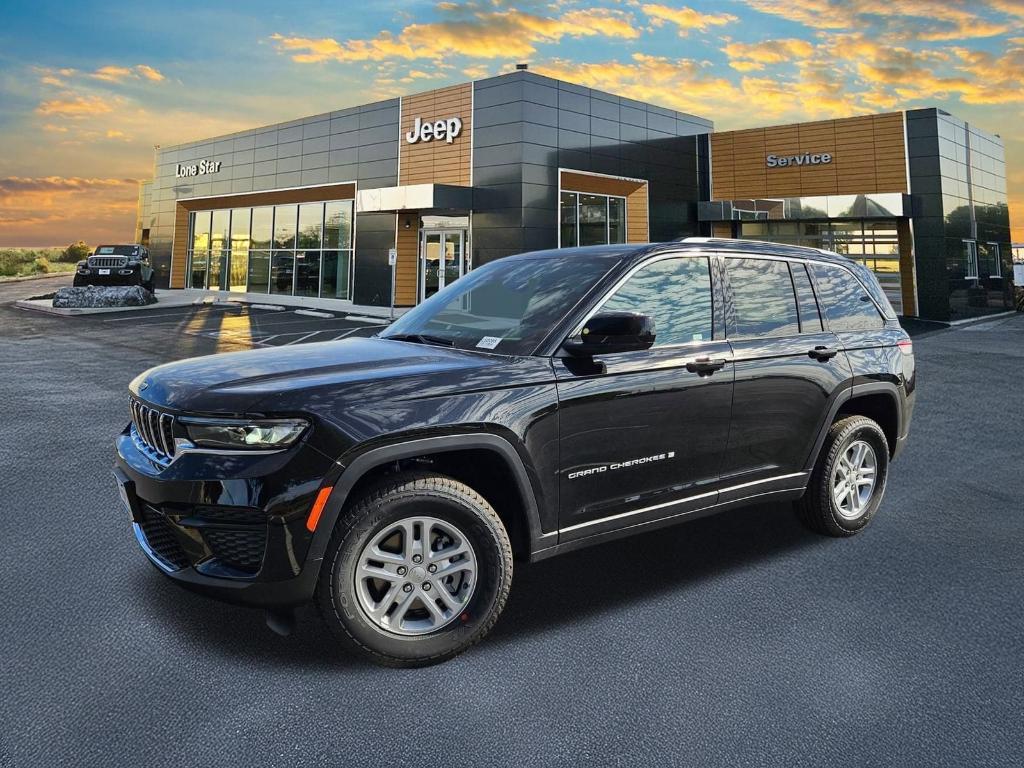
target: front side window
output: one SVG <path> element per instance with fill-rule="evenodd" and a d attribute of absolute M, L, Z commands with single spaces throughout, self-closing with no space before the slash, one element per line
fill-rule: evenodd
<path fill-rule="evenodd" d="M 579 256 L 569 259 L 543 258 L 502 258 L 477 268 L 444 288 L 405 314 L 383 332 L 382 337 L 511 355 L 531 355 L 545 338 L 616 262 L 607 258 Z"/>
<path fill-rule="evenodd" d="M 844 268 L 837 266 L 817 263 L 812 266 L 820 304 L 829 322 L 831 331 L 841 331 L 873 330 L 883 327 L 884 322 L 866 290 L 853 274 Z"/>
<path fill-rule="evenodd" d="M 620 311 L 639 312 L 654 318 L 656 336 L 654 347 L 659 347 L 712 340 L 713 335 L 711 278 L 708 259 L 704 257 L 674 257 L 653 262 L 640 268 L 602 305 L 600 311 Z"/>
<path fill-rule="evenodd" d="M 738 336 L 763 337 L 793 335 L 799 333 L 799 327 L 796 298 L 788 264 L 784 261 L 750 258 L 727 258 L 726 263 L 736 317 L 736 332 Z"/>

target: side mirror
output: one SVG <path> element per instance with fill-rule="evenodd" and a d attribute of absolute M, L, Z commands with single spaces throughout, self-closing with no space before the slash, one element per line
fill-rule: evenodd
<path fill-rule="evenodd" d="M 655 343 L 656 333 L 654 320 L 649 316 L 641 313 L 627 312 L 600 312 L 587 321 L 580 335 L 569 339 L 563 343 L 563 347 L 569 354 L 579 357 L 592 357 L 597 355 L 649 349 Z"/>

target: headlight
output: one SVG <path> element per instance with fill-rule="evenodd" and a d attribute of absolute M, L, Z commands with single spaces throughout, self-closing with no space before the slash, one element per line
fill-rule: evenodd
<path fill-rule="evenodd" d="M 271 449 L 282 448 L 292 445 L 301 435 L 310 424 L 302 419 L 256 420 L 249 421 L 233 420 L 194 419 L 185 417 L 181 419 L 192 442 L 200 447 L 235 449 Z"/>

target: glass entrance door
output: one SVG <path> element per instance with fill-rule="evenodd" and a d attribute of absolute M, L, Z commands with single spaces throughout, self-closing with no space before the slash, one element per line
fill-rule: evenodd
<path fill-rule="evenodd" d="M 425 300 L 462 276 L 465 268 L 465 256 L 464 252 L 465 234 L 460 230 L 423 230 L 420 252 L 420 301 Z"/>

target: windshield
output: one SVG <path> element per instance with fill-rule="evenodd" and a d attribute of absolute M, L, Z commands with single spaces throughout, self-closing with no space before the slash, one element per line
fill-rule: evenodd
<path fill-rule="evenodd" d="M 605 273 L 614 263 L 607 258 L 580 255 L 569 258 L 517 258 L 499 259 L 470 272 L 404 315 L 380 335 L 384 338 L 402 337 L 406 340 L 487 351 L 508 355 L 527 355 L 532 353 L 552 329 Z"/>
<path fill-rule="evenodd" d="M 100 256 L 103 255 L 110 255 L 129 256 L 138 254 L 138 246 L 130 245 L 101 245 L 96 248 L 94 255 Z"/>

